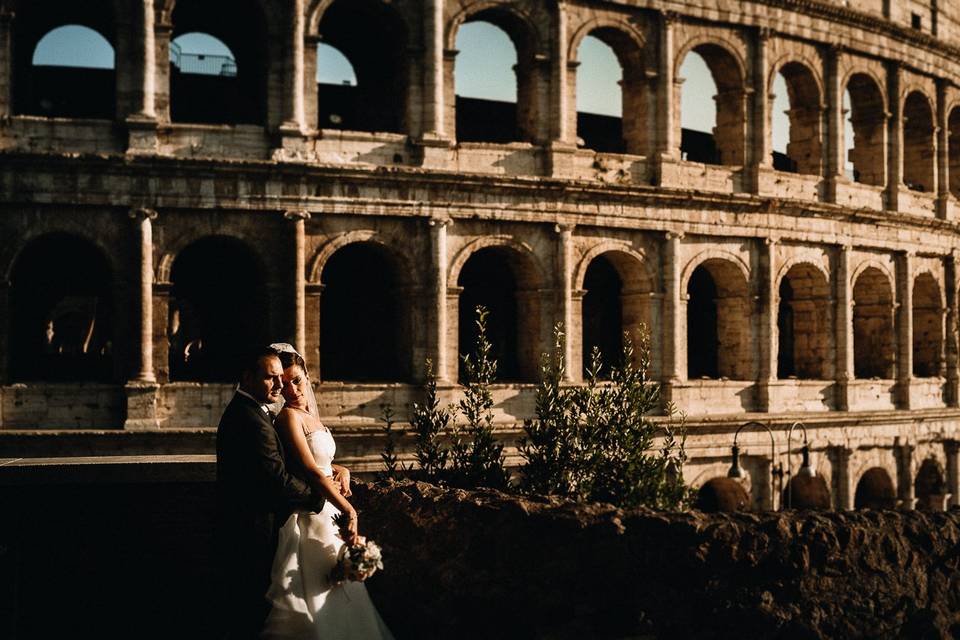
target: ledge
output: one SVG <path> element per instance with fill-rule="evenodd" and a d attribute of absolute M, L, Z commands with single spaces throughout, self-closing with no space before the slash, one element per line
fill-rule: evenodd
<path fill-rule="evenodd" d="M 208 482 L 215 481 L 216 457 L 211 455 L 157 455 L 147 456 L 59 457 L 55 458 L 10 458 L 0 459 L 0 486 L 19 486 L 49 484 L 163 483 Z"/>

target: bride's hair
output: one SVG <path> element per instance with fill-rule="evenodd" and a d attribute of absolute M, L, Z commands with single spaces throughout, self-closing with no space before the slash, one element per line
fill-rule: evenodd
<path fill-rule="evenodd" d="M 299 366 L 304 373 L 308 373 L 303 358 L 295 352 L 283 351 L 278 354 L 283 369 L 286 369 L 291 366 L 295 365 Z"/>

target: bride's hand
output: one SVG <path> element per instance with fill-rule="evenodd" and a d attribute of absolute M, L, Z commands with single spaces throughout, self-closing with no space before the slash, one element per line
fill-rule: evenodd
<path fill-rule="evenodd" d="M 341 494 L 345 497 L 349 497 L 353 494 L 350 488 L 350 471 L 342 466 L 335 475 L 333 479 L 337 482 Z"/>
<path fill-rule="evenodd" d="M 351 511 L 349 514 L 349 521 L 345 533 L 347 534 L 344 541 L 348 544 L 353 545 L 357 544 L 359 541 L 358 526 L 358 517 L 356 511 Z"/>

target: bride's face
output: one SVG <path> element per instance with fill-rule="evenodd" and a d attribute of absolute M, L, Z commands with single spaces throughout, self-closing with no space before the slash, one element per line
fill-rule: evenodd
<path fill-rule="evenodd" d="M 295 407 L 303 408 L 307 408 L 307 397 L 306 393 L 309 385 L 309 380 L 304 372 L 299 366 L 294 364 L 284 370 L 282 378 L 283 384 L 282 394 L 286 403 Z"/>

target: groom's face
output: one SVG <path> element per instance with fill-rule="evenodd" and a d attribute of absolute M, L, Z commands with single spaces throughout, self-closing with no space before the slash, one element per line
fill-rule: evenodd
<path fill-rule="evenodd" d="M 280 360 L 275 356 L 265 356 L 258 361 L 256 369 L 245 376 L 243 390 L 262 403 L 275 403 L 280 401 L 283 386 L 282 379 L 283 370 Z"/>

